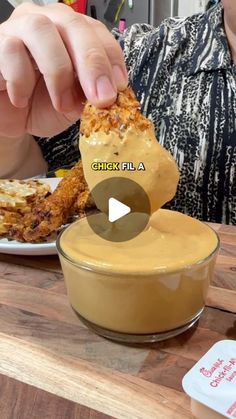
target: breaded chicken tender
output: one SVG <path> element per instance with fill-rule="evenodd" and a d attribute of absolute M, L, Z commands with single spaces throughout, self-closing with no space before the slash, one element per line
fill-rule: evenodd
<path fill-rule="evenodd" d="M 118 94 L 116 102 L 108 109 L 98 109 L 88 102 L 83 110 L 81 125 L 80 148 L 84 169 L 84 175 L 89 188 L 92 192 L 100 182 L 117 177 L 130 179 L 143 188 L 149 200 L 150 208 L 150 213 L 155 212 L 174 197 L 179 179 L 179 172 L 176 163 L 171 155 L 158 141 L 153 123 L 141 113 L 140 105 L 131 88 L 128 88 Z M 108 199 L 116 193 L 116 198 L 136 211 L 140 209 L 139 204 L 138 189 L 134 186 L 132 193 L 121 187 L 114 182 L 104 183 L 102 191 L 94 196 L 96 207 L 103 212 L 108 212 Z M 115 172 L 111 170 L 94 170 L 94 165 L 98 162 L 116 163 L 118 168 Z M 122 168 L 123 162 L 132 162 L 134 170 L 126 170 Z M 142 168 L 140 172 L 140 163 Z"/>
<path fill-rule="evenodd" d="M 12 226 L 13 225 L 17 223 L 22 219 L 23 215 L 18 212 L 12 211 L 11 211 L 7 209 L 0 208 L 0 237 L 5 237 L 9 234 L 8 233 Z"/>
<path fill-rule="evenodd" d="M 39 201 L 50 195 L 51 191 L 49 185 L 41 183 L 37 180 L 29 180 L 1 179 L 0 182 L 0 237 L 8 237 L 9 233 L 13 225 L 20 225 L 24 215 L 31 212 L 32 208 L 37 206 Z"/>
<path fill-rule="evenodd" d="M 26 214 L 22 220 L 21 224 L 13 226 L 10 232 L 10 237 L 19 241 L 34 242 L 41 242 L 43 241 L 54 232 L 56 232 L 61 226 L 66 224 L 71 216 L 75 214 L 80 215 L 84 215 L 87 201 L 89 197 L 89 192 L 84 178 L 81 160 L 69 171 L 59 184 L 55 191 L 47 198 L 42 201 L 35 207 L 33 209 L 31 214 Z M 90 199 L 90 206 L 94 205 Z"/>
<path fill-rule="evenodd" d="M 80 131 L 83 136 L 88 137 L 95 132 L 102 132 L 108 134 L 111 130 L 116 131 L 120 135 L 129 127 L 134 126 L 137 130 L 139 129 L 143 131 L 151 127 L 151 122 L 140 113 L 140 104 L 136 98 L 134 93 L 131 88 L 128 88 L 118 94 L 116 102 L 109 108 L 99 109 L 87 102 L 84 109 L 81 121 Z"/>

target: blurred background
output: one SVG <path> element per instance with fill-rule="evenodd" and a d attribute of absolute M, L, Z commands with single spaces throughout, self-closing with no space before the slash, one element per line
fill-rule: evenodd
<path fill-rule="evenodd" d="M 149 23 L 157 27 L 164 18 L 171 16 L 187 16 L 204 11 L 220 0 L 65 0 L 62 2 L 66 3 L 75 10 L 79 12 L 85 13 L 104 22 L 108 28 L 121 25 L 120 21 L 122 21 L 121 29 L 134 23 Z M 28 0 L 0 0 L 0 23 L 7 19 L 10 15 L 14 7 Z M 57 3 L 57 0 L 30 0 L 36 4 L 43 5 L 53 3 Z"/>

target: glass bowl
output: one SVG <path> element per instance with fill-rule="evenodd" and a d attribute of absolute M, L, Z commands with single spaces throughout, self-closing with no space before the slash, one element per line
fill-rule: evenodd
<path fill-rule="evenodd" d="M 219 240 L 217 235 L 210 227 L 206 226 L 216 237 L 216 245 L 213 251 L 206 253 L 205 257 L 193 264 L 180 269 L 159 270 L 151 271 L 138 270 L 125 272 L 112 270 L 104 264 L 100 266 L 93 266 L 85 260 L 76 260 L 64 251 L 60 243 L 67 230 L 75 228 L 79 231 L 81 220 L 72 224 L 60 233 L 57 242 L 57 248 L 64 276 L 70 303 L 82 322 L 96 333 L 110 339 L 130 343 L 139 343 L 161 341 L 175 336 L 189 329 L 199 318 L 204 309 L 207 293 L 212 276 L 219 247 Z"/>

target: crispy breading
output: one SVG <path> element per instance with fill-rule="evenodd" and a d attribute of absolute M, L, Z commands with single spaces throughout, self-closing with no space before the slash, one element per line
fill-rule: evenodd
<path fill-rule="evenodd" d="M 8 237 L 9 232 L 13 225 L 14 225 L 19 222 L 23 218 L 23 214 L 22 214 L 19 212 L 13 211 L 6 209 L 0 208 L 0 236 L 6 237 L 7 235 Z"/>
<path fill-rule="evenodd" d="M 25 214 L 29 213 L 34 205 L 37 205 L 38 201 L 44 199 L 50 193 L 50 189 L 49 185 L 40 182 L 36 180 L 29 180 L 25 181 L 12 179 L 0 179 L 0 236 L 9 238 L 9 233 L 13 226 L 17 224 L 20 225 L 22 219 Z"/>
<path fill-rule="evenodd" d="M 117 130 L 122 137 L 122 132 L 129 126 L 133 126 L 143 131 L 150 127 L 151 122 L 141 114 L 140 105 L 135 96 L 131 88 L 128 88 L 118 94 L 116 102 L 110 108 L 99 109 L 93 106 L 91 103 L 87 102 L 84 108 L 81 120 L 80 132 L 87 137 L 88 137 L 94 132 L 102 131 L 108 134 L 112 130 Z"/>
<path fill-rule="evenodd" d="M 7 232 L 7 230 L 5 226 L 4 225 L 4 216 L 2 215 L 0 215 L 0 238 L 1 236 L 5 236 L 5 235 Z"/>
<path fill-rule="evenodd" d="M 66 224 L 71 216 L 71 214 L 79 213 L 85 211 L 86 201 L 89 195 L 87 185 L 85 181 L 83 173 L 82 162 L 80 161 L 69 171 L 59 184 L 55 191 L 47 198 L 34 207 L 31 214 L 26 214 L 22 220 L 21 224 L 13 226 L 10 232 L 10 237 L 19 241 L 36 242 L 42 242 L 52 233 L 58 230 L 61 226 Z"/>
<path fill-rule="evenodd" d="M 9 224 L 13 224 L 17 222 L 17 220 L 21 219 L 23 216 L 24 215 L 19 212 L 13 211 L 6 209 L 0 208 L 0 215 L 4 220 L 4 222 Z"/>

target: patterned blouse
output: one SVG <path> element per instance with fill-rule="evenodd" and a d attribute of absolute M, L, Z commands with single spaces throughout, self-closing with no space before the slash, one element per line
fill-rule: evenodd
<path fill-rule="evenodd" d="M 181 176 L 176 196 L 166 207 L 186 213 L 201 220 L 236 224 L 236 68 L 233 64 L 223 25 L 223 10 L 220 4 L 203 13 L 187 18 L 167 18 L 157 29 L 145 24 L 134 24 L 122 35 L 115 31 L 114 32 L 124 51 L 130 82 L 142 106 L 143 113 L 153 121 L 159 142 L 174 155 L 180 170 Z M 79 122 L 65 132 L 51 139 L 37 139 L 51 168 L 73 163 L 79 156 L 77 141 L 79 133 Z"/>

